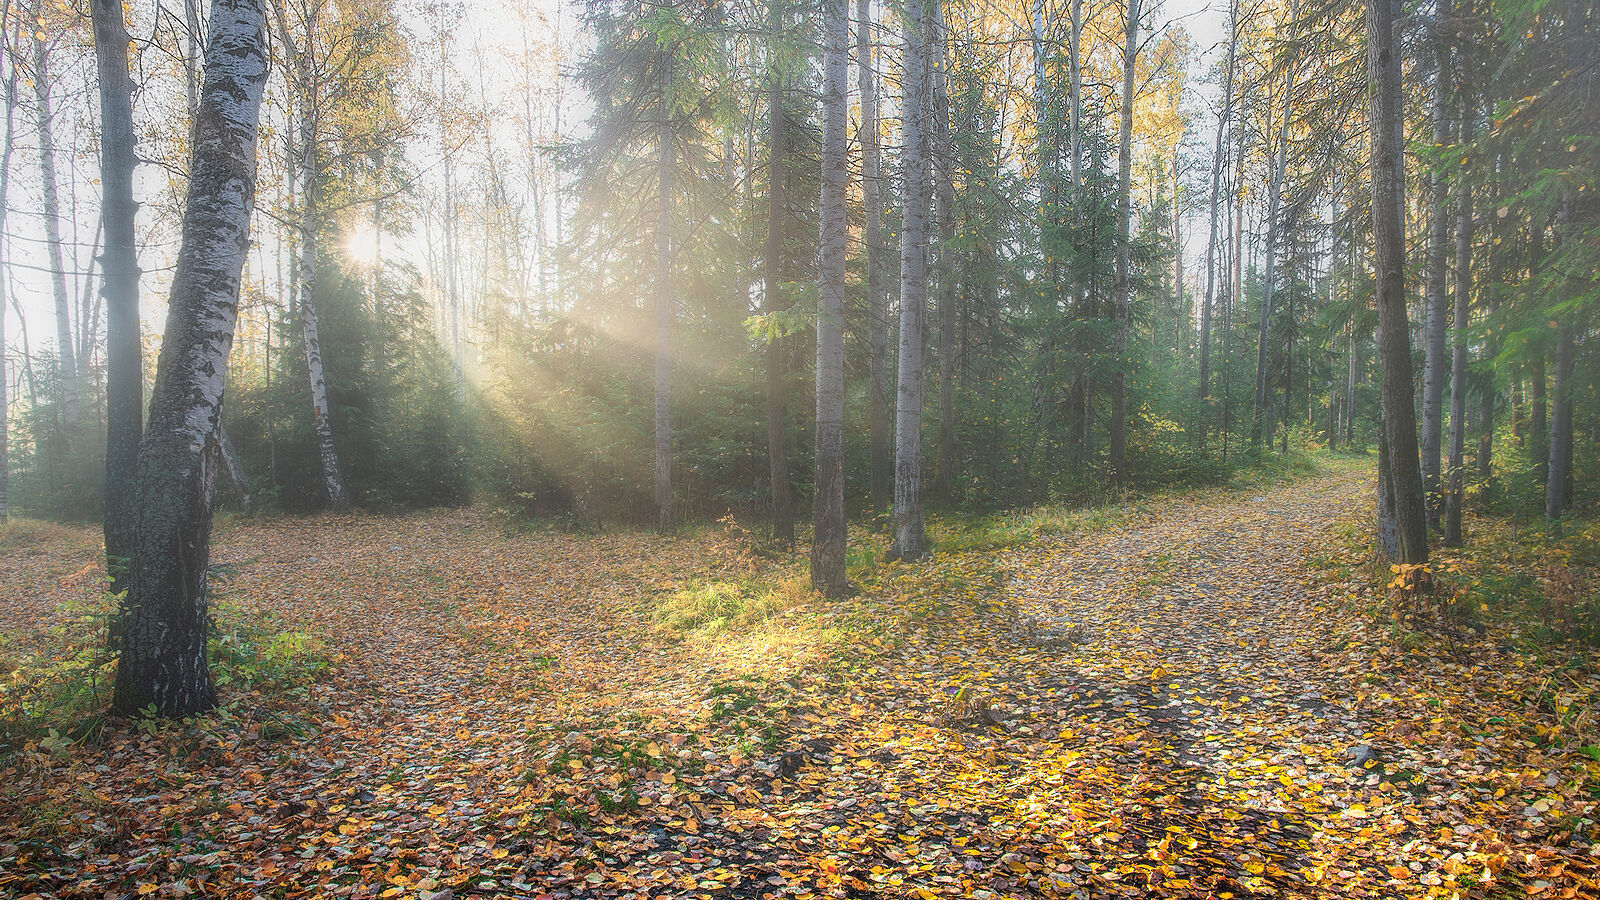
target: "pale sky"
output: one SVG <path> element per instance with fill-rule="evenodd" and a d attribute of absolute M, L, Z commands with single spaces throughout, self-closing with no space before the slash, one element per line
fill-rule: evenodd
<path fill-rule="evenodd" d="M 8 250 L 8 295 L 15 295 L 27 317 L 28 340 L 34 353 L 54 345 L 54 326 L 42 226 L 38 211 L 37 168 L 31 93 L 26 90 L 13 119 L 20 143 L 13 159 L 11 213 L 5 228 L 11 237 Z M 1200 118 L 1194 125 L 1206 133 L 1216 87 L 1202 80 L 1221 50 L 1217 45 L 1226 37 L 1226 0 L 1164 0 L 1146 21 L 1153 26 L 1180 25 L 1189 31 L 1202 57 L 1190 80 Z M 83 153 L 74 164 L 58 163 L 64 207 L 70 194 L 75 194 L 78 224 L 62 223 L 69 253 L 76 242 L 79 269 L 86 265 L 94 234 L 97 185 L 92 182 L 93 154 Z M 146 328 L 157 332 L 162 325 L 165 276 L 176 248 L 170 235 L 146 246 L 139 260 L 147 273 L 142 282 Z M 488 41 L 518 42 L 515 28 L 507 28 L 503 4 L 468 0 L 466 26 L 456 40 L 463 50 L 473 31 Z M 136 178 L 136 192 L 142 201 L 165 189 L 167 174 L 155 165 L 143 164 Z M 8 361 L 14 372 L 20 361 L 21 335 L 15 309 L 5 308 Z M 1185 236 L 1185 256 L 1190 272 L 1198 265 L 1204 236 L 1190 223 Z M 564 44 L 575 49 L 573 15 L 570 10 L 564 15 Z M 543 9 L 552 21 L 557 0 L 534 0 L 532 6 Z M 415 234 L 385 252 L 404 251 L 420 237 Z M 65 114 L 71 99 L 64 97 L 57 101 L 57 115 Z M 150 115 L 151 101 L 147 97 L 136 115 Z M 572 114 L 564 129 L 569 133 L 580 124 Z M 78 182 L 75 192 L 67 183 L 75 172 Z M 279 152 L 275 141 L 262 152 Z M 62 93 L 83 90 L 63 84 Z M 69 255 L 65 266 L 71 271 L 75 265 Z M 58 136 L 64 159 L 67 148 Z M 408 255 L 417 256 L 414 246 Z"/>

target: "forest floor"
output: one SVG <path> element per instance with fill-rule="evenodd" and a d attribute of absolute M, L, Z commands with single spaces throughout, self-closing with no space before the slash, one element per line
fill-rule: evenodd
<path fill-rule="evenodd" d="M 1420 639 L 1357 608 L 1354 584 L 1308 566 L 1308 555 L 1341 553 L 1338 529 L 1370 513 L 1370 469 L 1346 460 L 1291 482 L 1180 494 L 1136 504 L 1002 546 L 972 545 L 917 565 L 875 565 L 855 551 L 862 597 L 825 603 L 796 586 L 794 560 L 776 560 L 733 526 L 680 535 L 513 533 L 480 510 L 225 521 L 216 537 L 223 711 L 185 723 L 92 721 L 92 727 L 9 736 L 22 747 L 0 748 L 0 896 L 527 897 L 1595 897 L 1598 768 L 1589 729 L 1599 680 L 1593 657 L 1529 655 L 1489 628 Z M 0 669 L 95 678 L 95 542 L 88 531 L 42 528 L 0 544 Z M 767 583 L 760 617 L 742 610 L 738 584 Z"/>

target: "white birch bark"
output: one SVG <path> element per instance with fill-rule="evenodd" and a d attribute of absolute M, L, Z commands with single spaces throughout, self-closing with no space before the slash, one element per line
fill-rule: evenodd
<path fill-rule="evenodd" d="M 870 453 L 871 505 L 873 510 L 882 510 L 889 503 L 892 489 L 892 467 L 889 450 L 888 330 L 889 322 L 888 299 L 884 283 L 885 266 L 882 232 L 883 207 L 880 166 L 878 99 L 874 74 L 874 56 L 871 35 L 873 25 L 870 0 L 856 0 L 858 79 L 861 108 L 863 235 L 866 277 L 868 328 L 868 408 Z"/>
<path fill-rule="evenodd" d="M 123 604 L 113 710 L 126 715 L 149 707 L 162 716 L 184 716 L 212 708 L 216 698 L 205 657 L 208 610 L 207 573 L 211 516 L 209 500 L 219 464 L 218 431 L 255 195 L 257 125 L 268 68 L 264 0 L 214 0 L 200 109 L 193 132 L 194 142 L 182 235 L 151 406 L 150 423 L 140 446 L 136 506 L 137 527 L 128 595 Z"/>

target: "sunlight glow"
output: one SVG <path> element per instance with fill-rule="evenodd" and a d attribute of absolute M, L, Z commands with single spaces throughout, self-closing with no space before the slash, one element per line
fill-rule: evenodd
<path fill-rule="evenodd" d="M 359 227 L 347 234 L 344 243 L 345 254 L 355 263 L 362 266 L 370 266 L 379 261 L 382 247 L 382 233 L 370 225 Z"/>

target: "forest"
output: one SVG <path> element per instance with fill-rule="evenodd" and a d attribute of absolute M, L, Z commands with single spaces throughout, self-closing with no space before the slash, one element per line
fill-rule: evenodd
<path fill-rule="evenodd" d="M 0 897 L 467 898 L 1586 897 L 1600 893 L 1600 71 L 1600 4 L 1588 0 L 692 0 L 0 0 Z"/>

